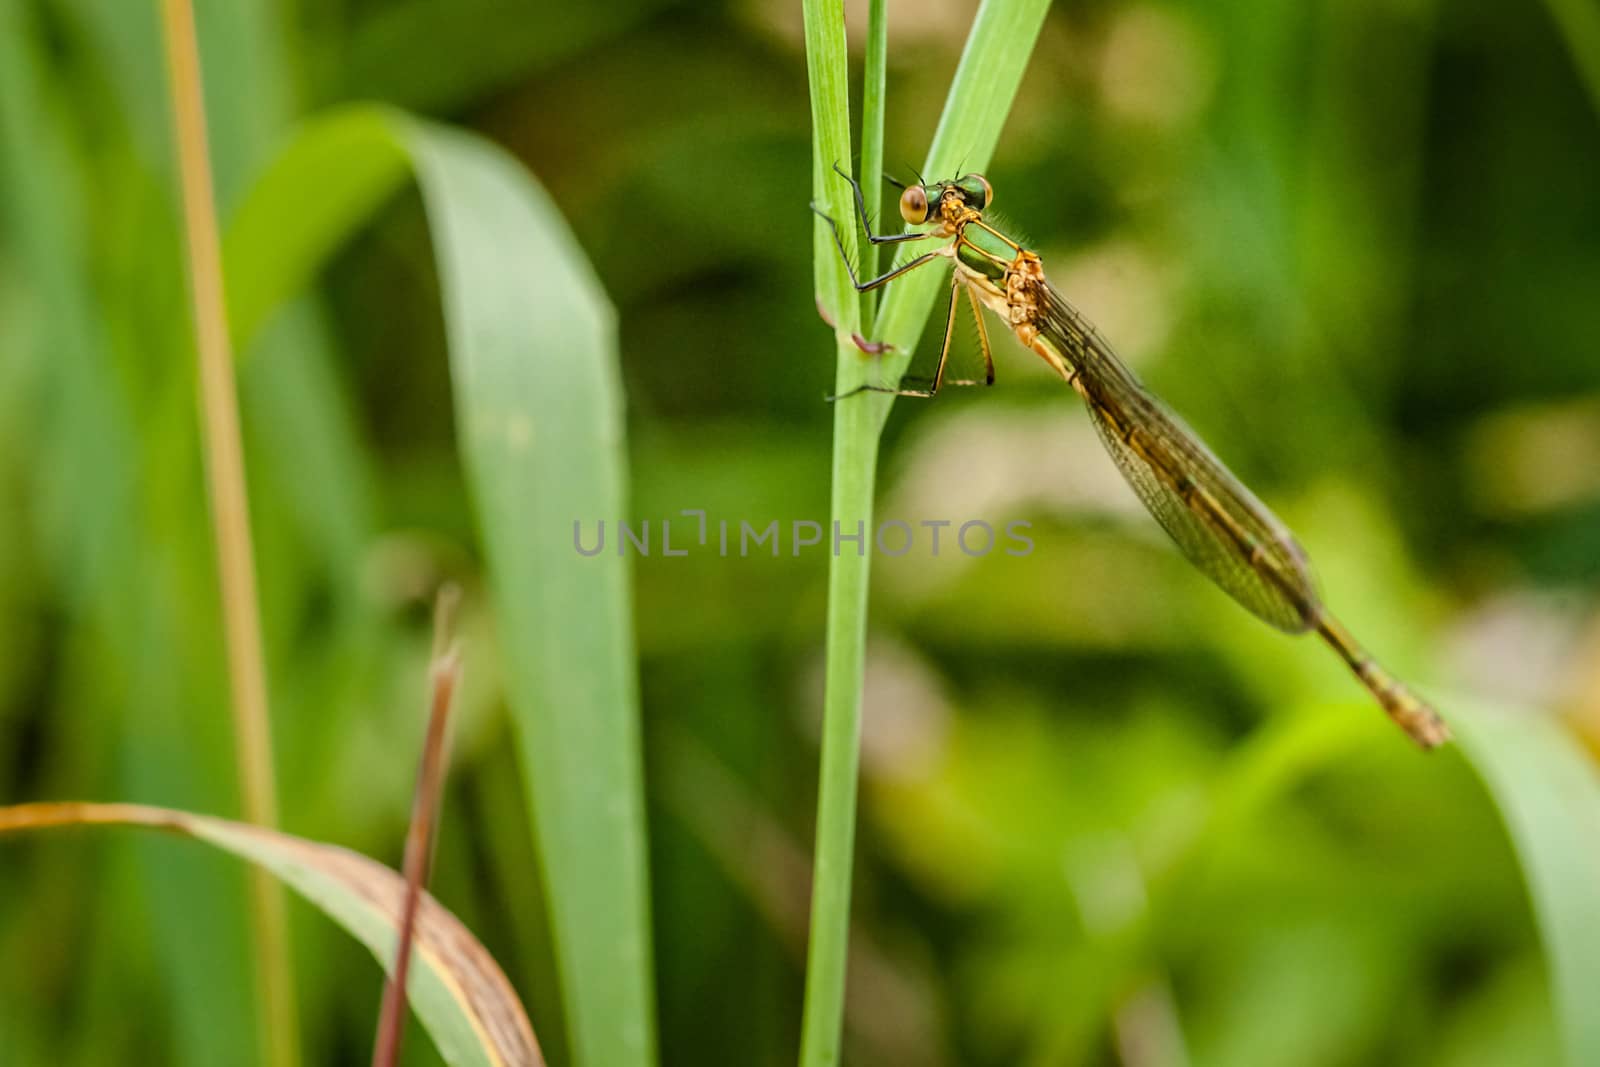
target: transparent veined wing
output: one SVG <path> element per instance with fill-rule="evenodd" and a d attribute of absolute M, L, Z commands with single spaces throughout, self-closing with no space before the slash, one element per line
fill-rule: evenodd
<path fill-rule="evenodd" d="M 1082 316 L 1046 284 L 1038 325 L 1044 337 L 1060 351 L 1108 451 L 1137 495 L 1190 561 L 1251 612 L 1281 630 L 1296 634 L 1317 626 L 1323 612 L 1307 557 L 1283 523 L 1235 478 L 1186 425 L 1147 390 Z"/>

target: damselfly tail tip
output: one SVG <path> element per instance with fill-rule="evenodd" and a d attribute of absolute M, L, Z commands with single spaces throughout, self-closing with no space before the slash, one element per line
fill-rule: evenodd
<path fill-rule="evenodd" d="M 1373 691 L 1393 721 L 1423 750 L 1431 750 L 1452 739 L 1452 734 L 1447 724 L 1432 706 L 1415 695 L 1402 685 L 1390 679 L 1388 688 Z"/>
<path fill-rule="evenodd" d="M 1335 649 L 1392 720 L 1423 750 L 1430 750 L 1443 744 L 1452 737 L 1449 727 L 1435 709 L 1377 663 L 1330 614 L 1324 612 L 1315 618 L 1316 631 Z"/>

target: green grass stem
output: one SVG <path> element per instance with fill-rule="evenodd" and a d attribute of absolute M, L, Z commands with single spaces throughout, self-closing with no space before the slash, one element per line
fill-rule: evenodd
<path fill-rule="evenodd" d="M 831 504 L 833 547 L 829 578 L 824 709 L 810 935 L 800 1061 L 806 1067 L 822 1067 L 840 1062 L 847 956 L 875 478 L 879 438 L 892 398 L 868 393 L 835 405 Z M 953 84 L 925 174 L 944 174 L 963 156 L 976 167 L 987 165 L 1048 5 L 1047 0 L 987 0 L 980 9 Z M 942 278 L 936 270 L 914 274 L 890 289 L 874 332 L 898 349 L 882 366 L 863 356 L 851 338 L 861 321 L 859 300 L 825 223 L 814 226 L 817 301 L 833 317 L 837 355 L 836 392 L 844 394 L 873 375 L 893 382 L 903 371 Z M 834 162 L 846 167 L 850 159 L 847 45 L 841 9 L 825 0 L 807 0 L 804 6 L 814 132 L 814 201 L 838 222 L 847 256 L 856 257 L 856 227 L 848 183 L 832 172 Z M 874 3 L 868 49 L 868 86 L 864 95 L 863 164 L 867 187 L 881 191 L 876 172 L 881 169 L 884 61 L 872 58 L 875 46 L 886 54 L 886 29 L 881 5 Z"/>

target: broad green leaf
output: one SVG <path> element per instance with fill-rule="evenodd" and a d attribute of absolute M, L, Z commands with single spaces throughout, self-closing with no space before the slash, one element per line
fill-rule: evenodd
<path fill-rule="evenodd" d="M 1573 1066 L 1600 1063 L 1600 1012 L 1596 1012 L 1596 995 L 1600 988 L 1600 830 L 1600 774 L 1574 738 L 1547 716 L 1464 705 L 1453 708 L 1452 721 L 1461 749 L 1483 781 L 1502 816 L 1522 870 L 1545 949 L 1552 998 L 1568 1062 Z"/>
<path fill-rule="evenodd" d="M 405 879 L 390 868 L 350 850 L 244 824 L 172 809 L 126 804 L 49 803 L 0 808 L 0 833 L 83 825 L 121 825 L 172 831 L 204 841 L 267 869 L 366 945 L 388 971 L 392 964 L 406 891 Z M 453 915 L 426 894 L 417 916 L 412 967 L 407 986 L 409 1000 L 446 1062 L 463 1067 L 533 1067 L 544 1063 L 533 1029 L 509 981 L 485 949 Z"/>
<path fill-rule="evenodd" d="M 654 1061 L 642 787 L 628 566 L 622 554 L 576 555 L 573 523 L 615 522 L 626 514 L 622 415 L 613 312 L 575 242 L 551 203 L 513 159 L 480 138 L 436 127 L 416 125 L 409 139 L 429 215 L 440 270 L 461 445 L 486 547 L 494 599 L 505 641 L 511 699 L 555 926 L 576 1063 L 622 1067 Z"/>
<path fill-rule="evenodd" d="M 389 200 L 407 176 L 408 161 L 395 116 L 377 108 L 356 108 L 337 112 L 308 126 L 273 159 L 234 217 L 227 231 L 224 250 L 231 327 L 238 353 L 243 356 L 269 317 L 310 284 L 319 268 Z"/>
<path fill-rule="evenodd" d="M 396 111 L 359 106 L 336 112 L 307 127 L 248 196 L 229 244 L 235 335 L 243 341 L 382 205 L 403 160 L 410 162 L 421 188 L 439 267 L 461 450 L 484 544 L 528 797 L 543 866 L 574 1062 L 624 1067 L 654 1062 L 654 1028 L 641 767 L 628 562 L 613 551 L 588 559 L 574 551 L 574 522 L 614 524 L 626 516 L 623 430 L 613 310 L 559 214 L 524 168 L 483 138 L 414 120 Z M 314 188 L 324 202 L 287 231 L 272 222 Z"/>

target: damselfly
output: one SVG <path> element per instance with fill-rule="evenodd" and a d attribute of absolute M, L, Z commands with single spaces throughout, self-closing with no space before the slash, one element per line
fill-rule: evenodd
<path fill-rule="evenodd" d="M 944 384 L 993 384 L 993 359 L 980 305 L 999 315 L 1019 340 L 1052 367 L 1081 397 L 1104 444 L 1129 484 L 1186 557 L 1244 607 L 1276 628 L 1291 633 L 1315 632 L 1335 650 L 1391 717 L 1417 744 L 1429 749 L 1450 738 L 1449 729 L 1435 711 L 1377 663 L 1323 606 L 1305 553 L 1282 522 L 1226 469 L 1197 436 L 1138 381 L 1097 331 L 1046 279 L 1040 257 L 983 219 L 994 193 L 984 176 L 970 173 L 954 180 L 904 186 L 898 209 L 907 224 L 927 228 L 891 235 L 873 235 L 859 184 L 836 167 L 853 188 L 861 224 L 873 245 L 942 240 L 944 244 L 863 283 L 849 270 L 858 291 L 873 290 L 926 265 L 948 260 L 953 269 L 943 346 L 929 388 L 862 386 L 844 396 L 871 391 L 932 398 Z M 958 307 L 964 297 L 976 318 L 986 373 L 985 382 L 946 380 L 945 374 Z M 832 229 L 842 257 L 845 253 L 835 221 L 819 211 Z"/>

